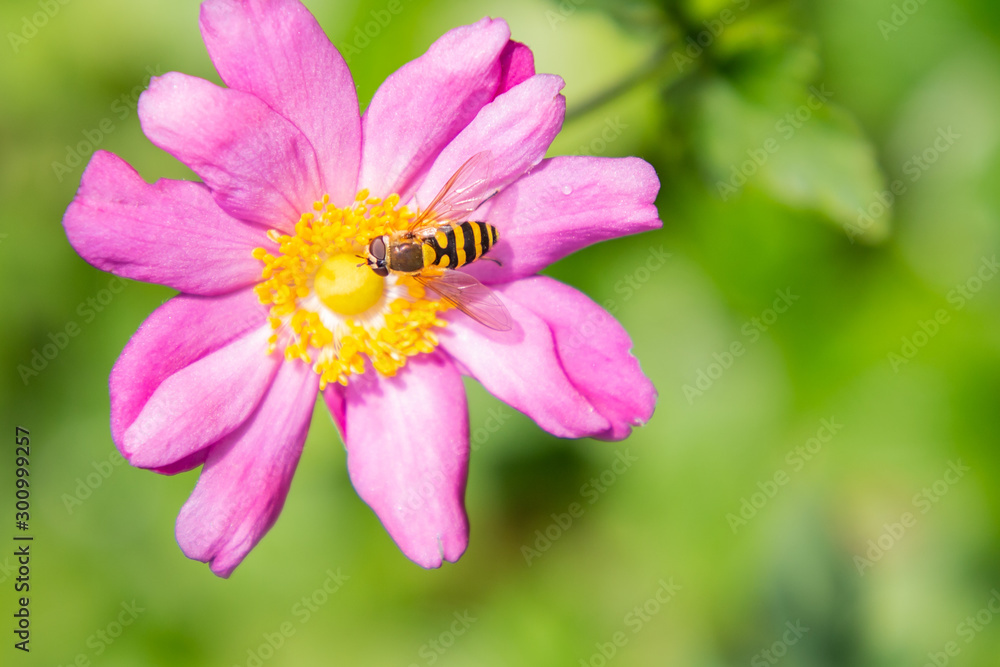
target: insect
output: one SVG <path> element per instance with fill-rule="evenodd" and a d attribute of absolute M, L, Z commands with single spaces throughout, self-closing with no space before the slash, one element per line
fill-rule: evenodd
<path fill-rule="evenodd" d="M 498 239 L 497 228 L 486 222 L 467 219 L 493 193 L 488 193 L 491 162 L 490 153 L 485 151 L 473 156 L 460 167 L 437 194 L 429 206 L 419 212 L 408 229 L 376 237 L 368 245 L 366 261 L 376 274 L 385 277 L 391 273 L 408 274 L 453 306 L 481 324 L 495 330 L 506 331 L 511 329 L 511 318 L 506 308 L 494 293 L 473 276 L 456 269 L 479 259 L 495 245 Z"/>

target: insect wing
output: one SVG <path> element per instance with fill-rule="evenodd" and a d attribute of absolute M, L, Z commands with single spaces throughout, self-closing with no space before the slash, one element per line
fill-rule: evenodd
<path fill-rule="evenodd" d="M 436 293 L 443 299 L 473 319 L 489 328 L 500 331 L 506 331 L 512 328 L 511 318 L 506 308 L 495 294 L 471 275 L 455 270 L 446 270 L 440 276 L 416 275 L 415 278 L 423 285 Z"/>
<path fill-rule="evenodd" d="M 465 221 L 491 194 L 490 189 L 492 165 L 491 152 L 483 151 L 474 155 L 459 168 L 437 194 L 429 206 L 422 210 L 410 226 L 410 231 L 433 224 L 437 221 Z"/>

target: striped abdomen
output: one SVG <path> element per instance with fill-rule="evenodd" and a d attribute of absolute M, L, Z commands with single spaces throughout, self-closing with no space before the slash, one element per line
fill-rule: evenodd
<path fill-rule="evenodd" d="M 422 249 L 425 267 L 434 266 L 453 269 L 463 266 L 477 259 L 487 252 L 498 240 L 497 229 L 488 223 L 479 221 L 467 221 L 463 222 L 438 226 L 421 234 L 423 244 Z"/>

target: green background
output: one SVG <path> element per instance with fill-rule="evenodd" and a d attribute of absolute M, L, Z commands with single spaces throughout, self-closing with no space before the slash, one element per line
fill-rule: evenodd
<path fill-rule="evenodd" d="M 171 290 L 131 282 L 91 317 L 86 300 L 99 298 L 112 277 L 88 266 L 69 248 L 60 223 L 84 167 L 67 163 L 67 149 L 93 135 L 151 180 L 191 174 L 143 138 L 133 105 L 150 72 L 181 71 L 217 80 L 197 30 L 197 2 L 49 1 L 57 10 L 25 43 L 10 43 L 46 2 L 6 2 L 0 10 L 0 240 L 3 428 L 8 434 L 1 459 L 0 600 L 3 665 L 192 665 L 275 665 L 873 665 L 993 665 L 1000 650 L 1000 619 L 986 606 L 1000 588 L 998 397 L 1000 393 L 1000 280 L 992 280 L 1000 230 L 1000 8 L 991 0 L 664 1 L 518 0 L 504 3 L 412 0 L 365 44 L 356 36 L 388 2 L 307 2 L 337 46 L 364 45 L 350 58 L 363 106 L 384 78 L 450 28 L 503 12 L 516 38 L 534 49 L 537 71 L 563 75 L 570 117 L 549 153 L 644 157 L 658 169 L 663 230 L 589 248 L 546 271 L 614 307 L 660 397 L 654 418 L 625 442 L 558 441 L 469 381 L 473 451 L 467 499 L 473 537 L 460 563 L 426 572 L 404 558 L 348 483 L 342 447 L 325 409 L 318 408 L 282 518 L 228 581 L 182 556 L 172 526 L 198 472 L 168 478 L 117 464 L 108 429 L 107 373 L 132 332 Z M 14 425 L 29 428 L 32 440 L 32 652 L 12 649 Z M 17 369 L 71 322 L 81 329 L 37 377 L 22 378 Z M 132 601 L 143 611 L 109 644 L 100 639 Z M 888 211 L 865 220 L 858 209 L 879 213 L 879 194 L 897 185 Z M 584 510 L 565 531 L 555 521 L 574 502 Z M 797 297 L 784 314 L 770 311 L 780 290 Z M 652 249 L 671 255 L 655 272 L 643 268 Z M 330 571 L 348 577 L 334 594 L 322 592 Z M 664 582 L 677 588 L 668 603 L 655 600 Z M 484 430 L 497 410 L 507 418 L 494 433 Z M 619 455 L 635 459 L 628 469 L 612 467 Z M 586 485 L 604 475 L 604 492 Z M 318 601 L 306 616 L 302 598 Z"/>

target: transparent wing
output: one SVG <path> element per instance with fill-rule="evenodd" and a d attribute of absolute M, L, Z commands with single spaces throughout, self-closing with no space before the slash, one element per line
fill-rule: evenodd
<path fill-rule="evenodd" d="M 490 151 L 483 151 L 472 156 L 455 172 L 427 207 L 420 211 L 410 227 L 410 231 L 442 221 L 463 221 L 489 197 L 493 194 L 490 190 L 492 159 Z"/>
<path fill-rule="evenodd" d="M 512 322 L 509 313 L 503 304 L 493 292 L 474 277 L 461 271 L 445 270 L 439 275 L 414 275 L 416 280 L 462 312 L 487 327 L 499 331 L 506 331 L 512 329 Z"/>

